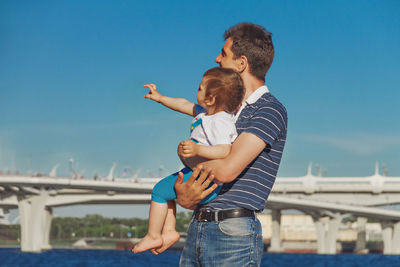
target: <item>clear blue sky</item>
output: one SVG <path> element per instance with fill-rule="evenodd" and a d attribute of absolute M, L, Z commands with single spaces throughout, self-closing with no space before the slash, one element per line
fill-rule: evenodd
<path fill-rule="evenodd" d="M 163 94 L 195 100 L 195 93 L 204 71 L 215 66 L 214 60 L 223 45 L 222 33 L 229 27 L 243 21 L 261 24 L 272 32 L 276 52 L 274 62 L 266 80 L 269 90 L 286 105 L 289 117 L 288 139 L 278 176 L 304 176 L 309 160 L 319 165 L 330 176 L 364 176 L 373 174 L 375 161 L 387 166 L 389 175 L 400 176 L 400 91 L 400 1 L 384 1 L 145 1 L 0 1 L 0 170 L 34 171 L 48 173 L 55 164 L 60 163 L 59 175 L 68 175 L 68 159 L 75 158 L 75 168 L 89 178 L 96 173 L 106 176 L 113 162 L 118 164 L 116 174 L 121 176 L 124 166 L 142 170 L 140 176 L 158 175 L 160 164 L 164 166 L 163 175 L 175 171 L 180 165 L 176 152 L 178 142 L 188 137 L 190 118 L 176 113 L 142 98 L 146 92 L 142 85 L 149 82 L 155 82 Z"/>

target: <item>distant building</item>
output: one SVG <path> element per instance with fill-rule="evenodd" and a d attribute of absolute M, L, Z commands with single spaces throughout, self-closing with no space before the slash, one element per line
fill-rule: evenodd
<path fill-rule="evenodd" d="M 316 229 L 312 218 L 310 215 L 300 214 L 282 214 L 280 223 L 281 229 L 280 235 L 282 244 L 283 251 L 288 252 L 315 252 L 317 240 Z M 357 222 L 348 222 L 343 224 L 339 228 L 338 237 L 337 239 L 339 251 L 344 250 L 342 244 L 351 243 L 355 243 L 357 240 Z M 382 233 L 382 228 L 380 223 L 366 223 L 366 241 L 369 242 L 382 243 L 383 238 Z M 263 239 L 264 243 L 269 244 L 271 239 L 272 219 L 271 214 L 259 214 L 258 217 L 262 225 Z"/>

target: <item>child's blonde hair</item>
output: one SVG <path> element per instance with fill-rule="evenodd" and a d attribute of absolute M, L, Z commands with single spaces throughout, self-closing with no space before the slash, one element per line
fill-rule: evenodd
<path fill-rule="evenodd" d="M 244 97 L 245 92 L 243 82 L 239 74 L 233 70 L 226 68 L 216 67 L 206 71 L 203 76 L 203 81 L 206 93 L 206 97 L 213 96 L 215 97 L 215 106 L 223 108 L 225 112 L 231 113 L 236 111 L 241 103 Z"/>

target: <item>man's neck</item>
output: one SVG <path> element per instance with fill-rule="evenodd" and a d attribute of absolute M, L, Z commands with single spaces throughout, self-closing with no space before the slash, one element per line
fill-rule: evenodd
<path fill-rule="evenodd" d="M 265 83 L 264 81 L 260 80 L 252 75 L 247 73 L 243 73 L 242 77 L 246 92 L 245 90 L 245 94 L 244 99 L 245 100 L 255 91 L 260 87 L 264 85 Z"/>

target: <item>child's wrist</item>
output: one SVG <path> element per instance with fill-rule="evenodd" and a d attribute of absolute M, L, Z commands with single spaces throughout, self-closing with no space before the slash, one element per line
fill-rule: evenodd
<path fill-rule="evenodd" d="M 200 148 L 198 144 L 196 142 L 194 145 L 194 152 L 195 156 L 199 156 Z"/>

